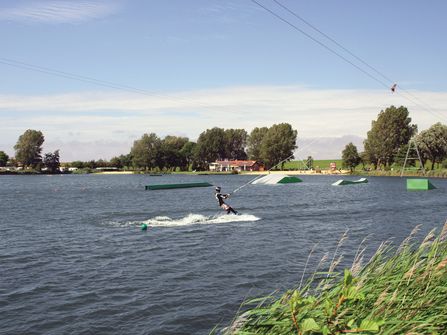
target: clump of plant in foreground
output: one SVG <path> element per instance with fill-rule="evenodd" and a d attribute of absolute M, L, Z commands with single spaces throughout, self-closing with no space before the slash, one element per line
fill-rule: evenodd
<path fill-rule="evenodd" d="M 425 334 L 447 334 L 447 221 L 438 237 L 432 231 L 418 247 L 412 241 L 417 228 L 412 233 L 397 249 L 391 247 L 389 243 L 383 243 L 366 266 L 360 266 L 363 250 L 357 253 L 351 269 L 345 269 L 343 274 L 333 272 L 336 261 L 334 256 L 328 272 L 316 272 L 302 288 L 289 291 L 278 299 L 274 297 L 266 297 L 248 302 L 257 306 L 237 317 L 232 326 L 223 330 L 224 334 L 246 335 L 251 334 L 297 334 L 301 335 L 320 334 L 404 334 L 408 335 Z"/>

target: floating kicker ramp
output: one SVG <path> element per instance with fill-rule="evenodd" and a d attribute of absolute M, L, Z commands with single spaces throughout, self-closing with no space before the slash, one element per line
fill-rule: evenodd
<path fill-rule="evenodd" d="M 361 178 L 357 180 L 351 180 L 341 179 L 337 181 L 332 184 L 334 186 L 348 185 L 357 184 L 368 183 L 368 180 L 365 178 Z"/>
<path fill-rule="evenodd" d="M 429 179 L 407 179 L 407 190 L 416 191 L 424 191 L 436 189 L 436 187 L 431 183 Z"/>
<path fill-rule="evenodd" d="M 170 189 L 189 188 L 202 187 L 206 187 L 213 186 L 209 183 L 205 182 L 202 182 L 198 183 L 186 183 L 166 184 L 146 185 L 145 188 L 147 190 L 161 190 Z"/>

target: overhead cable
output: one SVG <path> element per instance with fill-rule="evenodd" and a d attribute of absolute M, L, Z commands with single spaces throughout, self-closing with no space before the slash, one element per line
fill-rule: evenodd
<path fill-rule="evenodd" d="M 331 37 L 310 23 L 295 12 L 277 0 L 271 0 L 274 2 L 285 10 L 330 41 L 361 63 L 366 66 L 388 82 L 387 84 L 384 81 L 353 62 L 323 42 L 308 33 L 276 12 L 260 3 L 256 0 L 251 0 L 253 3 L 262 8 L 276 18 L 294 29 L 332 53 L 375 81 L 388 89 L 393 82 L 390 78 L 362 59 Z M 404 89 L 399 84 L 399 87 L 406 95 L 398 91 L 396 93 L 420 108 L 439 118 L 446 120 L 445 116 L 438 112 L 433 110 L 429 105 L 423 102 L 412 93 Z"/>

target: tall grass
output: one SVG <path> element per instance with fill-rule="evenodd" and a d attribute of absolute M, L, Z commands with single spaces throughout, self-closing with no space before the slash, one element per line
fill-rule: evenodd
<path fill-rule="evenodd" d="M 440 234 L 435 236 L 434 231 L 430 232 L 420 245 L 415 245 L 413 239 L 417 229 L 397 248 L 391 247 L 390 243 L 383 243 L 366 265 L 362 265 L 363 250 L 360 246 L 351 268 L 345 270 L 341 273 L 334 270 L 339 255 L 334 255 L 327 271 L 317 270 L 301 288 L 288 291 L 280 297 L 269 296 L 247 302 L 245 308 L 252 307 L 237 317 L 231 326 L 221 332 L 226 335 L 233 334 L 243 335 L 254 334 L 296 334 L 300 335 L 319 334 L 390 334 L 408 335 L 427 334 L 436 335 L 447 334 L 447 221 Z"/>

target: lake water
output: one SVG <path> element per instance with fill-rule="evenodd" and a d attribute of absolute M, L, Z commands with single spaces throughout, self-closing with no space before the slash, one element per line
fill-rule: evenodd
<path fill-rule="evenodd" d="M 447 218 L 447 180 L 432 179 L 437 189 L 427 192 L 406 192 L 405 179 L 371 177 L 368 184 L 335 187 L 330 184 L 340 178 L 333 176 L 302 176 L 304 183 L 287 185 L 248 185 L 233 195 L 229 202 L 242 216 L 223 215 L 214 198 L 213 187 L 154 191 L 145 191 L 144 185 L 161 183 L 206 182 L 222 186 L 222 192 L 230 192 L 251 180 L 254 176 L 213 176 L 171 175 L 160 177 L 137 175 L 64 175 L 60 176 L 0 176 L 0 334 L 207 334 L 217 324 L 228 325 L 244 299 L 286 290 L 299 283 L 307 257 L 312 247 L 319 243 L 310 261 L 311 269 L 325 252 L 333 253 L 340 236 L 349 228 L 349 237 L 341 251 L 345 254 L 344 264 L 349 265 L 361 241 L 368 235 L 369 255 L 384 240 L 393 239 L 398 245 L 416 225 L 421 224 L 420 239 L 432 228 L 441 227 Z M 150 225 L 146 233 L 140 229 L 142 221 Z"/>

